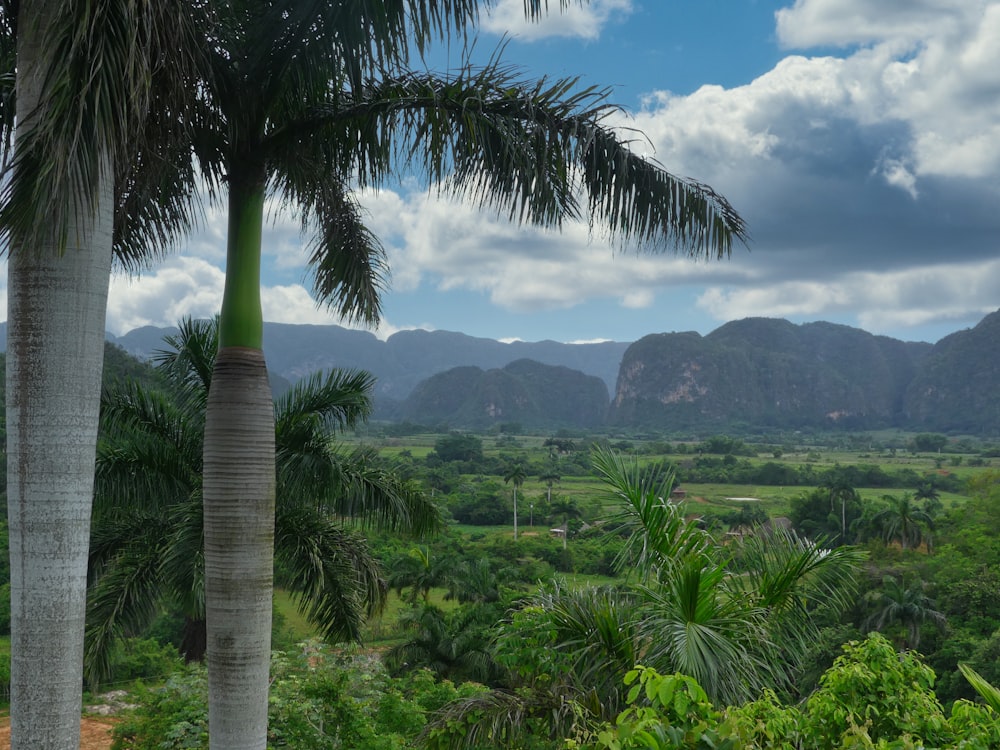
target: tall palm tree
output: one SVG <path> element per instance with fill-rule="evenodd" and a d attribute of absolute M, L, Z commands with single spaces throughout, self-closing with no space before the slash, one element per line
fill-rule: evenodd
<path fill-rule="evenodd" d="M 912 546 L 919 546 L 924 537 L 923 526 L 933 529 L 933 518 L 924 510 L 915 504 L 910 495 L 905 494 L 901 496 L 884 496 L 883 499 L 888 502 L 888 506 L 874 515 L 872 521 L 881 526 L 885 540 L 889 542 L 897 538 L 904 550 Z"/>
<path fill-rule="evenodd" d="M 212 190 L 228 189 L 227 271 L 220 321 L 220 345 L 206 419 L 204 488 L 210 718 L 213 748 L 261 748 L 265 743 L 274 472 L 270 406 L 263 355 L 260 286 L 261 226 L 266 195 L 296 206 L 313 241 L 311 260 L 317 296 L 345 315 L 367 323 L 378 320 L 385 259 L 377 240 L 365 228 L 351 186 L 378 186 L 403 169 L 414 169 L 446 190 L 507 214 L 513 220 L 551 226 L 584 215 L 622 240 L 645 248 L 683 251 L 697 257 L 724 257 L 745 234 L 744 224 L 729 204 L 707 186 L 675 177 L 630 149 L 627 140 L 604 124 L 614 110 L 601 89 L 578 89 L 574 80 L 526 81 L 496 60 L 478 70 L 467 67 L 445 75 L 408 70 L 410 49 L 422 51 L 432 40 L 467 31 L 478 17 L 479 0 L 361 0 L 349 3 L 324 0 L 277 0 L 269 3 L 215 2 L 216 22 L 207 28 L 203 47 L 211 58 L 200 91 L 209 112 L 194 152 Z M 545 11 L 547 1 L 526 0 L 526 12 L 534 18 Z"/>
<path fill-rule="evenodd" d="M 173 153 L 191 116 L 182 116 L 191 102 L 191 22 L 199 11 L 178 0 L 153 3 L 132 0 L 86 3 L 63 0 L 4 0 L 0 5 L 0 148 L 5 169 L 0 222 L 8 255 L 7 413 L 8 427 L 8 492 L 12 569 L 11 739 L 13 748 L 66 748 L 78 743 L 87 556 L 108 283 L 113 252 L 128 265 L 165 244 L 191 217 L 186 191 L 162 191 L 167 184 L 179 184 L 190 172 L 159 156 Z"/>
<path fill-rule="evenodd" d="M 922 626 L 926 623 L 931 623 L 941 628 L 946 624 L 946 616 L 934 608 L 934 601 L 926 595 L 924 581 L 916 580 L 908 586 L 893 576 L 885 575 L 881 587 L 869 593 L 867 598 L 874 608 L 865 622 L 865 627 L 880 631 L 894 625 L 901 625 L 907 634 L 902 643 L 903 649 L 918 649 Z"/>
<path fill-rule="evenodd" d="M 558 498 L 555 503 L 550 503 L 549 507 L 549 511 L 552 517 L 561 518 L 562 522 L 562 539 L 564 550 L 568 547 L 569 518 L 578 518 L 582 515 L 579 507 L 572 498 Z"/>
<path fill-rule="evenodd" d="M 187 619 L 183 648 L 188 659 L 201 659 L 205 648 L 205 600 L 202 543 L 202 450 L 205 409 L 217 348 L 217 328 L 214 322 L 185 320 L 157 357 L 165 388 L 157 391 L 133 382 L 120 383 L 104 393 L 90 562 L 93 585 L 89 604 L 86 652 L 87 677 L 92 681 L 107 679 L 113 644 L 123 635 L 139 633 L 164 605 L 179 609 Z M 303 380 L 277 401 L 274 432 L 278 458 L 275 551 L 283 582 L 298 599 L 299 607 L 329 640 L 358 638 L 364 619 L 383 604 L 386 588 L 380 571 L 363 538 L 351 529 L 359 524 L 420 534 L 437 522 L 437 511 L 410 485 L 381 469 L 365 450 L 346 452 L 334 443 L 335 430 L 353 427 L 370 412 L 371 377 L 365 373 L 335 371 Z"/>
<path fill-rule="evenodd" d="M 552 489 L 554 484 L 558 482 L 561 478 L 558 468 L 557 462 L 554 456 L 550 456 L 550 462 L 542 471 L 538 476 L 539 480 L 545 483 L 547 490 L 547 503 L 551 506 L 552 498 Z"/>
<path fill-rule="evenodd" d="M 522 486 L 527 476 L 527 470 L 522 460 L 515 460 L 508 463 L 503 472 L 503 476 L 504 482 L 512 484 L 513 488 L 513 534 L 515 543 L 518 538 L 518 523 L 517 492 L 518 488 Z"/>
<path fill-rule="evenodd" d="M 840 514 L 840 535 L 837 541 L 841 544 L 848 544 L 847 531 L 848 527 L 847 516 L 847 509 L 848 503 L 858 504 L 859 499 L 858 494 L 846 476 L 842 472 L 834 470 L 823 483 L 822 488 L 828 492 L 831 508 L 831 514 L 838 509 Z"/>

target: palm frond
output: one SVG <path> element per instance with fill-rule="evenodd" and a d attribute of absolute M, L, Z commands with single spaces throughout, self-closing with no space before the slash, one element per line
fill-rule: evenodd
<path fill-rule="evenodd" d="M 576 591 L 555 584 L 528 601 L 526 606 L 540 606 L 546 613 L 540 624 L 546 628 L 551 649 L 565 655 L 568 668 L 567 674 L 549 676 L 556 680 L 575 684 L 582 693 L 589 689 L 596 692 L 609 717 L 625 707 L 623 682 L 624 674 L 643 658 L 644 643 L 639 631 L 640 613 L 636 596 L 608 587 L 588 587 Z"/>
<path fill-rule="evenodd" d="M 574 727 L 583 722 L 596 720 L 601 714 L 593 695 L 568 685 L 558 684 L 545 688 L 515 691 L 497 690 L 453 701 L 443 708 L 424 729 L 420 737 L 421 745 L 434 750 L 475 750 L 479 748 L 523 748 L 527 738 L 534 738 L 540 729 L 547 730 L 552 740 L 560 740 L 573 734 Z M 587 708 L 598 709 L 587 714 Z"/>
<path fill-rule="evenodd" d="M 284 582 L 297 598 L 300 609 L 312 623 L 321 628 L 324 638 L 332 642 L 359 639 L 365 618 L 380 610 L 386 598 L 387 588 L 379 567 L 363 537 L 342 528 L 317 511 L 301 508 L 291 511 L 279 505 L 275 521 L 275 556 L 289 576 Z"/>
<path fill-rule="evenodd" d="M 659 585 L 640 588 L 644 598 L 639 631 L 650 646 L 642 661 L 664 673 L 679 671 L 696 679 L 713 699 L 729 704 L 751 699 L 776 676 L 771 664 L 760 655 L 769 651 L 770 635 L 766 626 L 766 611 L 756 606 L 755 602 L 725 595 L 726 572 L 721 566 L 708 564 L 700 557 L 691 557 L 670 569 Z"/>
<path fill-rule="evenodd" d="M 620 510 L 609 519 L 609 526 L 630 534 L 614 563 L 618 570 L 637 570 L 643 577 L 655 574 L 660 568 L 675 561 L 705 554 L 710 545 L 711 538 L 693 522 L 686 519 L 680 506 L 670 501 L 670 495 L 675 479 L 673 469 L 665 467 L 642 467 L 635 456 L 628 460 L 618 452 L 598 447 L 592 453 L 592 464 L 597 475 L 610 489 L 610 499 L 616 501 Z"/>
<path fill-rule="evenodd" d="M 205 576 L 202 497 L 199 489 L 189 498 L 169 508 L 169 527 L 164 534 L 165 551 L 161 571 L 165 590 L 169 590 L 172 600 L 190 620 L 205 620 Z"/>
<path fill-rule="evenodd" d="M 201 421 L 197 415 L 179 408 L 174 400 L 160 392 L 149 390 L 132 381 L 117 384 L 102 394 L 101 435 L 98 445 L 95 479 L 95 513 L 110 512 L 116 506 L 154 502 L 161 504 L 174 502 L 179 498 L 186 498 L 200 483 L 201 457 Z"/>
<path fill-rule="evenodd" d="M 995 712 L 1000 713 L 1000 690 L 965 663 L 959 663 L 958 666 L 962 674 L 970 684 L 982 698 L 985 703 Z"/>
<path fill-rule="evenodd" d="M 586 213 L 592 224 L 602 226 L 624 243 L 655 250 L 676 249 L 694 256 L 723 257 L 730 254 L 734 241 L 747 241 L 746 225 L 728 202 L 705 185 L 672 175 L 655 162 L 636 153 L 627 139 L 603 123 L 618 109 L 607 102 L 608 90 L 578 87 L 575 79 L 529 81 L 496 59 L 482 68 L 465 67 L 451 76 L 412 72 L 388 73 L 349 93 L 332 91 L 325 102 L 269 136 L 264 145 L 270 155 L 296 153 L 305 165 L 320 165 L 336 174 L 355 174 L 362 184 L 380 184 L 392 170 L 407 166 L 419 169 L 435 184 L 505 214 L 510 220 L 553 226 Z"/>
<path fill-rule="evenodd" d="M 167 375 L 169 381 L 177 387 L 178 395 L 183 394 L 185 401 L 189 401 L 203 412 L 211 383 L 212 373 L 218 348 L 218 319 L 206 320 L 195 320 L 186 316 L 180 321 L 178 334 L 163 337 L 168 348 L 154 351 L 153 360 L 159 370 Z"/>
<path fill-rule="evenodd" d="M 16 107 L 15 95 L 16 83 L 15 69 L 16 65 L 17 12 L 17 4 L 4 0 L 0 5 L 0 172 L 5 171 L 12 154 Z"/>
<path fill-rule="evenodd" d="M 359 204 L 345 189 L 343 182 L 319 186 L 317 193 L 306 197 L 286 184 L 285 194 L 294 198 L 303 208 L 303 232 L 312 238 L 308 246 L 309 258 L 308 264 L 314 279 L 313 289 L 318 299 L 347 319 L 373 324 L 381 318 L 381 297 L 388 287 L 389 270 L 387 257 L 379 240 L 366 226 Z"/>
<path fill-rule="evenodd" d="M 291 454 L 279 448 L 278 457 L 279 496 L 282 504 L 295 505 L 298 499 L 314 505 L 318 503 L 346 523 L 365 528 L 401 532 L 419 537 L 440 529 L 442 522 L 440 511 L 418 484 L 401 478 L 383 463 L 371 449 L 357 448 L 347 451 L 326 443 L 316 452 Z"/>
<path fill-rule="evenodd" d="M 162 551 L 161 546 L 146 537 L 135 541 L 119 552 L 89 594 L 84 659 L 86 678 L 92 687 L 111 676 L 113 647 L 122 636 L 136 634 L 149 624 L 158 611 L 157 605 L 161 596 L 160 579 L 158 574 Z"/>
<path fill-rule="evenodd" d="M 376 379 L 369 372 L 354 370 L 331 370 L 325 373 L 316 372 L 296 382 L 291 389 L 278 399 L 275 408 L 276 428 L 280 434 L 286 428 L 290 434 L 296 434 L 295 428 L 304 420 L 307 424 L 301 433 L 314 436 L 321 429 L 328 431 L 350 429 L 370 415 L 372 408 L 370 395 Z"/>
<path fill-rule="evenodd" d="M 41 86 L 37 102 L 21 101 L 17 151 L 4 192 L 3 228 L 18 243 L 31 244 L 34 239 L 52 240 L 64 248 L 71 220 L 93 213 L 101 185 L 119 181 L 118 207 L 131 207 L 129 219 L 120 211 L 117 249 L 128 267 L 153 249 L 140 243 L 144 239 L 168 240 L 189 226 L 193 205 L 182 189 L 168 198 L 155 196 L 156 190 L 178 185 L 176 161 L 155 160 L 155 148 L 143 138 L 145 122 L 160 122 L 155 137 L 163 137 L 169 128 L 178 131 L 173 143 L 183 142 L 184 115 L 192 101 L 198 67 L 192 51 L 198 50 L 195 32 L 199 14 L 206 6 L 173 0 L 134 2 L 70 3 L 51 19 L 34 18 L 32 34 L 42 39 L 45 59 L 19 61 L 25 69 L 37 68 Z"/>
<path fill-rule="evenodd" d="M 828 608 L 835 613 L 841 612 L 854 603 L 858 584 L 857 577 L 860 567 L 867 555 L 863 550 L 851 547 L 824 548 L 790 530 L 777 528 L 742 539 L 739 556 L 743 575 L 735 576 L 733 580 L 745 586 L 745 592 L 754 591 L 760 605 L 776 612 L 800 609 L 806 606 Z"/>

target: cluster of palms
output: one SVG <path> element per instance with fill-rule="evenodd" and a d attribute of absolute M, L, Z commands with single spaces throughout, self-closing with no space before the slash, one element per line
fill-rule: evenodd
<path fill-rule="evenodd" d="M 523 732 L 551 731 L 555 737 L 572 736 L 576 721 L 610 720 L 626 705 L 622 677 L 639 663 L 665 673 L 679 672 L 697 679 L 714 702 L 731 704 L 754 699 L 764 687 L 794 691 L 794 679 L 826 616 L 836 616 L 852 604 L 862 552 L 849 548 L 825 549 L 780 528 L 722 545 L 669 499 L 674 479 L 671 471 L 654 472 L 611 451 L 596 450 L 593 463 L 623 509 L 611 525 L 628 538 L 617 564 L 622 572 L 629 571 L 632 579 L 626 586 L 574 589 L 556 585 L 531 598 L 500 631 L 496 658 L 509 669 L 514 692 L 495 692 L 454 705 L 437 726 L 446 737 L 439 744 L 460 747 L 487 745 L 517 746 Z M 446 726 L 461 727 L 451 734 Z"/>
<path fill-rule="evenodd" d="M 101 438 L 98 445 L 95 499 L 90 555 L 91 585 L 85 655 L 86 675 L 92 683 L 108 677 L 117 640 L 140 633 L 165 608 L 178 610 L 187 622 L 181 649 L 188 660 L 203 659 L 206 645 L 202 502 L 202 461 L 205 409 L 217 347 L 217 323 L 187 319 L 156 358 L 163 385 L 155 389 L 133 381 L 116 384 L 103 393 Z M 371 377 L 364 372 L 332 371 L 303 379 L 275 402 L 276 479 L 275 554 L 280 580 L 298 599 L 300 608 L 329 642 L 358 638 L 365 619 L 383 605 L 388 586 L 359 529 L 372 528 L 421 535 L 438 527 L 439 513 L 415 484 L 399 480 L 369 449 L 343 450 L 334 440 L 335 431 L 353 427 L 370 412 Z"/>
<path fill-rule="evenodd" d="M 296 208 L 312 241 L 310 261 L 318 298 L 349 318 L 377 321 L 386 268 L 380 245 L 365 226 L 352 188 L 381 185 L 404 168 L 423 173 L 432 182 L 517 220 L 552 226 L 584 214 L 626 242 L 722 258 L 745 233 L 743 223 L 726 201 L 706 186 L 675 177 L 635 152 L 603 122 L 613 111 L 602 90 L 577 89 L 573 80 L 527 81 L 498 62 L 439 75 L 409 69 L 411 51 L 474 26 L 479 0 L 274 0 L 270 2 L 6 0 L 0 4 L 0 142 L 8 172 L 0 215 L 8 246 L 8 487 L 12 564 L 12 747 L 71 747 L 77 734 L 88 546 L 106 300 L 112 253 L 131 268 L 168 248 L 191 224 L 200 194 L 227 201 L 229 217 L 226 281 L 205 422 L 202 476 L 204 576 L 212 747 L 262 748 L 265 744 L 275 505 L 274 415 L 261 347 L 260 262 L 264 203 L 269 195 Z M 528 0 L 525 12 L 537 18 L 548 3 Z"/>

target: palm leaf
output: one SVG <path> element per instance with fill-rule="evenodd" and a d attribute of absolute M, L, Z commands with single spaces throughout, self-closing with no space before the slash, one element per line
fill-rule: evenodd
<path fill-rule="evenodd" d="M 158 612 L 158 604 L 162 593 L 159 572 L 162 556 L 162 547 L 154 529 L 148 528 L 143 536 L 135 538 L 114 557 L 102 574 L 89 595 L 84 660 L 86 678 L 92 687 L 111 676 L 114 644 L 125 635 L 136 635 L 149 624 Z"/>
<path fill-rule="evenodd" d="M 674 483 L 674 471 L 665 467 L 642 467 L 636 457 L 627 459 L 617 452 L 597 447 L 592 454 L 592 464 L 599 478 L 610 487 L 610 500 L 616 501 L 620 510 L 609 519 L 609 525 L 620 533 L 628 533 L 627 541 L 615 561 L 616 570 L 637 570 L 643 577 L 654 574 L 662 567 L 680 559 L 703 555 L 709 547 L 710 537 L 695 524 L 685 518 L 680 507 L 669 500 Z"/>
<path fill-rule="evenodd" d="M 168 348 L 154 351 L 153 361 L 175 387 L 175 395 L 183 395 L 186 402 L 191 402 L 199 412 L 204 411 L 218 347 L 218 319 L 208 320 L 197 320 L 187 317 L 180 321 L 178 334 L 163 337 Z"/>
<path fill-rule="evenodd" d="M 387 588 L 379 567 L 363 537 L 345 530 L 316 511 L 302 508 L 291 511 L 279 505 L 275 521 L 275 556 L 287 574 L 285 583 L 296 596 L 300 609 L 322 632 L 324 638 L 333 642 L 346 639 L 358 640 L 366 617 L 379 611 L 384 604 Z"/>
<path fill-rule="evenodd" d="M 171 0 L 135 2 L 116 0 L 102 3 L 67 3 L 49 19 L 33 18 L 41 26 L 46 54 L 40 74 L 42 86 L 38 107 L 22 118 L 17 151 L 3 194 L 2 226 L 16 242 L 27 246 L 51 238 L 64 248 L 71 220 L 93 212 L 102 182 L 118 182 L 116 250 L 127 267 L 155 249 L 143 243 L 152 238 L 164 243 L 189 226 L 193 207 L 188 190 L 191 173 L 184 160 L 156 159 L 158 147 L 176 155 L 191 118 L 183 116 L 192 106 L 199 61 L 189 52 L 199 49 L 194 32 L 207 5 Z M 159 192 L 169 185 L 180 188 L 169 195 Z M 159 123 L 151 133 L 144 123 Z"/>
<path fill-rule="evenodd" d="M 964 663 L 959 663 L 958 666 L 962 674 L 990 708 L 994 711 L 1000 713 L 1000 690 L 994 686 L 977 672 Z"/>

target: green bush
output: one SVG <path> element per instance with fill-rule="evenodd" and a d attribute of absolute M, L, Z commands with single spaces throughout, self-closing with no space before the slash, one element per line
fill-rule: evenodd
<path fill-rule="evenodd" d="M 269 748 L 290 748 L 296 750 L 326 750 L 330 748 L 351 748 L 355 750 L 400 750 L 411 747 L 426 723 L 428 714 L 449 702 L 483 689 L 476 686 L 458 688 L 448 681 L 437 681 L 424 669 L 400 679 L 390 679 L 376 656 L 335 656 L 322 644 L 308 643 L 297 654 L 276 653 L 272 661 L 272 681 L 269 700 Z M 115 727 L 113 750 L 177 750 L 208 747 L 206 672 L 201 665 L 186 667 L 157 688 L 138 686 L 131 700 L 139 706 Z"/>

